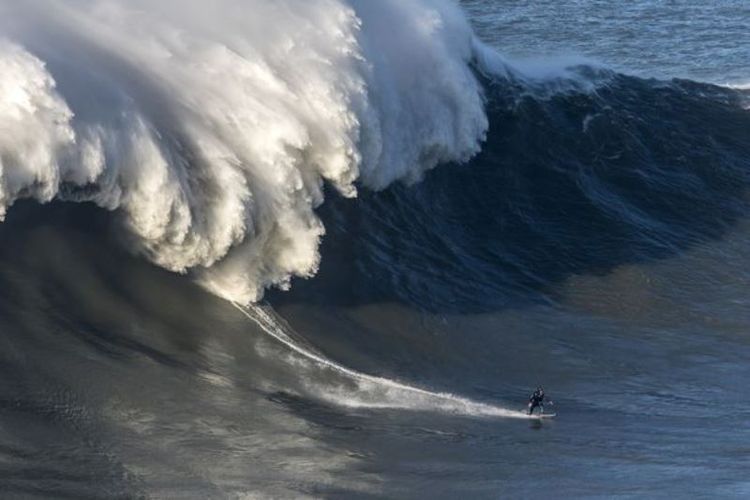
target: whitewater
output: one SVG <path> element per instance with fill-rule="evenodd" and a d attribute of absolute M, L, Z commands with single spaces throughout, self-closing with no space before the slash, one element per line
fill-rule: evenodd
<path fill-rule="evenodd" d="M 0 217 L 20 198 L 90 202 L 121 215 L 123 231 L 133 250 L 170 271 L 188 273 L 219 296 L 245 304 L 259 300 L 270 285 L 288 289 L 292 277 L 312 277 L 319 265 L 318 245 L 326 230 L 315 213 L 328 185 L 345 197 L 355 197 L 359 188 L 380 190 L 397 181 L 414 182 L 440 162 L 464 162 L 478 152 L 488 126 L 481 88 L 470 67 L 476 40 L 457 4 L 446 0 L 381 1 L 327 0 L 278 2 L 223 0 L 209 4 L 200 1 L 2 0 L 0 10 Z"/>

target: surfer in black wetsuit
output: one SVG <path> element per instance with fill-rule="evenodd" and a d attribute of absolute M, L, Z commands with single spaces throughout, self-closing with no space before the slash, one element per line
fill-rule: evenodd
<path fill-rule="evenodd" d="M 544 400 L 545 396 L 543 388 L 540 385 L 529 398 L 528 410 L 528 414 L 531 415 L 536 407 L 540 407 L 540 414 L 542 414 L 544 410 Z"/>

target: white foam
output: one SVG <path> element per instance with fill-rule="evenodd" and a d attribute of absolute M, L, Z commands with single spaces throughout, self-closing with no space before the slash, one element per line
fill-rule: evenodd
<path fill-rule="evenodd" d="M 750 90 L 750 81 L 740 81 L 736 82 L 726 83 L 720 84 L 720 85 L 728 88 L 740 90 Z"/>
<path fill-rule="evenodd" d="M 40 61 L 16 45 L 0 40 L 0 219 L 4 218 L 7 209 L 17 197 L 24 195 L 48 202 L 55 194 L 63 172 L 59 162 L 61 157 L 68 153 L 74 142 L 74 133 L 69 123 L 72 113 L 65 103 L 55 92 L 54 82 Z"/>
<path fill-rule="evenodd" d="M 287 287 L 292 276 L 312 276 L 319 266 L 318 244 L 325 230 L 313 210 L 323 201 L 322 183 L 328 182 L 346 196 L 356 196 L 356 182 L 376 190 L 399 180 L 413 182 L 440 162 L 464 161 L 477 152 L 488 126 L 480 87 L 468 66 L 472 53 L 472 33 L 458 6 L 450 0 L 218 0 L 208 3 L 201 0 L 0 0 L 0 75 L 0 217 L 17 198 L 32 197 L 45 202 L 59 195 L 61 184 L 88 187 L 67 199 L 93 201 L 106 208 L 122 212 L 136 248 L 158 265 L 177 272 L 192 272 L 207 288 L 224 297 L 245 303 L 259 299 L 267 286 Z"/>
<path fill-rule="evenodd" d="M 523 93 L 530 93 L 539 98 L 550 97 L 557 94 L 572 92 L 591 92 L 608 83 L 616 73 L 602 63 L 591 58 L 573 54 L 563 54 L 530 58 L 509 58 L 502 55 L 478 39 L 474 39 L 472 44 L 473 58 L 479 71 L 492 78 L 506 80 L 518 85 Z"/>
<path fill-rule="evenodd" d="M 389 379 L 361 373 L 341 365 L 308 348 L 303 347 L 293 340 L 293 335 L 286 332 L 289 328 L 265 306 L 256 304 L 244 307 L 234 302 L 235 307 L 256 324 L 267 334 L 284 345 L 302 358 L 315 364 L 320 368 L 329 369 L 347 378 L 355 387 L 311 383 L 306 386 L 320 398 L 341 406 L 361 408 L 389 408 L 409 410 L 438 412 L 481 417 L 492 417 L 534 419 L 539 416 L 529 416 L 523 412 L 485 403 L 479 402 L 449 393 L 431 391 Z"/>

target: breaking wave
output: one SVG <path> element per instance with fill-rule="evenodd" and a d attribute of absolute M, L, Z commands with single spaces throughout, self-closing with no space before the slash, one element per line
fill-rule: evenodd
<path fill-rule="evenodd" d="M 244 304 L 260 300 L 268 287 L 289 288 L 292 277 L 310 277 L 319 272 L 325 220 L 342 222 L 347 228 L 334 228 L 332 239 L 339 253 L 360 245 L 360 250 L 344 259 L 360 266 L 350 278 L 367 277 L 354 293 L 395 297 L 430 308 L 459 302 L 483 309 L 497 300 L 482 287 L 526 289 L 529 282 L 554 280 L 603 255 L 592 242 L 629 241 L 632 247 L 604 268 L 639 255 L 678 251 L 696 238 L 709 237 L 745 212 L 748 91 L 693 82 L 646 80 L 622 75 L 581 57 L 538 61 L 509 61 L 477 39 L 457 4 L 449 0 L 378 1 L 352 0 L 220 1 L 209 6 L 200 1 L 0 0 L 0 218 L 18 198 L 89 202 L 116 213 L 131 248 L 161 267 L 190 275 L 216 295 Z M 471 160 L 471 176 L 450 167 L 412 189 L 392 188 L 379 197 L 372 194 L 400 181 L 412 185 L 439 163 L 462 163 Z M 341 198 L 360 197 L 353 216 Z M 355 225 L 368 220 L 366 232 Z M 560 219 L 561 212 L 580 216 Z"/>
<path fill-rule="evenodd" d="M 379 190 L 398 180 L 414 182 L 439 162 L 464 161 L 478 152 L 488 127 L 481 87 L 471 69 L 472 33 L 458 6 L 447 0 L 382 1 L 348 0 L 286 0 L 282 2 L 223 0 L 208 5 L 197 0 L 124 1 L 78 0 L 69 2 L 1 0 L 0 13 L 0 217 L 18 199 L 89 201 L 120 214 L 134 248 L 164 269 L 190 273 L 214 293 L 244 303 L 259 299 L 268 286 L 288 287 L 292 276 L 313 276 L 319 265 L 318 245 L 325 229 L 313 210 L 323 202 L 326 182 L 346 197 L 356 196 L 358 185 Z"/>

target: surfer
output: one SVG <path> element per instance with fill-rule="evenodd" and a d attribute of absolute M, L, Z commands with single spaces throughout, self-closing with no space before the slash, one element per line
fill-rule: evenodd
<path fill-rule="evenodd" d="M 542 386 L 538 386 L 536 390 L 532 394 L 529 399 L 528 408 L 528 414 L 531 415 L 536 407 L 540 407 L 540 414 L 543 414 L 544 410 L 544 402 L 545 394 Z"/>

